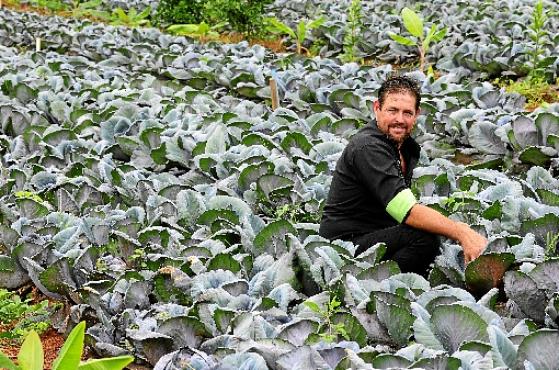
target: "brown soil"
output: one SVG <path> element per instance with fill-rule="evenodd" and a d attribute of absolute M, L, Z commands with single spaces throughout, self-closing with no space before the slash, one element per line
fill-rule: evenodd
<path fill-rule="evenodd" d="M 526 110 L 531 112 L 540 107 L 543 102 L 551 104 L 559 102 L 559 84 L 554 85 L 549 85 L 549 90 L 544 93 L 541 97 L 540 101 L 536 101 L 528 102 L 525 107 Z"/>

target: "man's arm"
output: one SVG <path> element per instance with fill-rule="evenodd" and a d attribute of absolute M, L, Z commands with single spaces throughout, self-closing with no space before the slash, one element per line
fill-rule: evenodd
<path fill-rule="evenodd" d="M 453 221 L 435 210 L 420 204 L 415 204 L 411 209 L 408 216 L 404 222 L 409 226 L 432 233 L 444 236 L 459 242 L 463 249 L 464 253 L 465 263 L 469 263 L 483 252 L 487 244 L 486 238 L 473 230 L 465 223 Z"/>

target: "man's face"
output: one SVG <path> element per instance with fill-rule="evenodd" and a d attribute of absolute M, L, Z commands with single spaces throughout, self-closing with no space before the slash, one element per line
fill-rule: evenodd
<path fill-rule="evenodd" d="M 413 129 L 419 110 L 415 110 L 416 99 L 412 94 L 405 92 L 396 92 L 387 94 L 381 107 L 379 100 L 374 102 L 373 106 L 377 122 L 378 128 L 400 146 L 411 133 Z"/>

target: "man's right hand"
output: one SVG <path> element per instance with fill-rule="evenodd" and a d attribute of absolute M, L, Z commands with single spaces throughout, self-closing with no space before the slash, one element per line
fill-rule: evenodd
<path fill-rule="evenodd" d="M 488 243 L 487 239 L 475 231 L 468 225 L 461 222 L 457 222 L 458 240 L 463 249 L 465 262 L 467 264 L 469 263 L 479 256 L 485 249 Z"/>

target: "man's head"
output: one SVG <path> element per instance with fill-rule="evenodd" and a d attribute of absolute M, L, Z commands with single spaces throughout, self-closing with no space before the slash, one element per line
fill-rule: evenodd
<path fill-rule="evenodd" d="M 390 78 L 383 83 L 378 93 L 378 100 L 373 103 L 378 128 L 400 146 L 408 136 L 409 137 L 412 131 L 417 117 L 420 111 L 419 107 L 421 98 L 419 87 L 416 81 L 408 77 L 402 76 L 398 76 Z"/>

